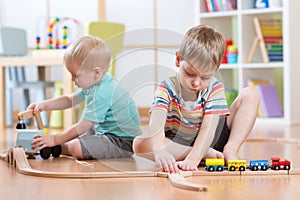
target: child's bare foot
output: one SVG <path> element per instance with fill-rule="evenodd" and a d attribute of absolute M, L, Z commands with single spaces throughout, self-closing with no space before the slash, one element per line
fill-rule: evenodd
<path fill-rule="evenodd" d="M 210 148 L 207 153 L 204 157 L 205 158 L 224 158 L 224 154 L 223 153 L 216 150 L 212 148 Z"/>

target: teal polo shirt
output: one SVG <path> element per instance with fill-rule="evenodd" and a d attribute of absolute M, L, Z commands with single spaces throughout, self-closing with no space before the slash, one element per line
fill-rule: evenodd
<path fill-rule="evenodd" d="M 112 133 L 121 137 L 131 137 L 133 138 L 141 134 L 140 121 L 138 111 L 134 102 L 129 93 L 119 85 L 111 75 L 108 72 L 103 78 L 99 84 L 92 87 L 86 90 L 79 89 L 75 94 L 79 98 L 85 100 L 85 107 L 83 112 L 81 118 L 82 119 L 94 122 L 94 127 L 97 134 Z"/>

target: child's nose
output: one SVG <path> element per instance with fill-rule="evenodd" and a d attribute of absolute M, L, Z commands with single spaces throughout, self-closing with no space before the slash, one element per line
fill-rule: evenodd
<path fill-rule="evenodd" d="M 200 85 L 201 84 L 201 80 L 197 78 L 198 79 L 195 79 L 192 83 L 193 87 L 196 87 Z"/>

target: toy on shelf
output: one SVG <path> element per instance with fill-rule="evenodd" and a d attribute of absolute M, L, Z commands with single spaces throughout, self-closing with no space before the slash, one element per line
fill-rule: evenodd
<path fill-rule="evenodd" d="M 253 18 L 256 34 L 256 36 L 252 44 L 250 52 L 248 58 L 247 57 L 247 62 L 252 62 L 254 54 L 258 45 L 260 46 L 263 62 L 267 63 L 270 62 L 282 62 L 283 60 L 283 46 L 282 39 L 283 41 L 282 30 L 282 20 L 280 19 L 259 19 L 256 17 Z"/>
<path fill-rule="evenodd" d="M 20 112 L 18 115 L 18 123 L 16 128 L 18 129 L 17 133 L 16 146 L 18 147 L 22 147 L 27 155 L 32 158 L 35 155 L 40 154 L 40 156 L 44 159 L 48 159 L 51 155 L 51 153 L 53 157 L 59 157 L 62 151 L 61 146 L 59 145 L 49 148 L 51 147 L 46 147 L 40 150 L 40 151 L 33 149 L 32 148 L 32 142 L 36 134 L 48 134 L 48 129 L 44 128 L 40 114 L 40 113 L 35 114 L 34 115 L 32 110 L 26 110 L 28 111 Z M 36 130 L 30 129 L 26 129 L 26 125 L 23 121 L 26 119 L 32 118 L 34 117 L 35 118 L 38 129 Z"/>
<path fill-rule="evenodd" d="M 40 48 L 40 37 L 38 35 L 36 38 L 36 49 L 39 50 Z"/>
<path fill-rule="evenodd" d="M 228 63 L 230 64 L 234 64 L 238 62 L 238 51 L 237 46 L 233 45 L 228 45 L 226 54 L 227 60 Z"/>
<path fill-rule="evenodd" d="M 256 17 L 255 16 L 253 20 L 254 24 L 256 33 L 256 36 L 252 44 L 250 52 L 247 59 L 247 62 L 250 63 L 252 62 L 254 54 L 258 45 L 260 46 L 261 53 L 263 60 L 263 62 L 268 63 L 269 61 L 269 59 L 265 45 L 265 44 L 262 33 L 259 21 L 260 20 Z"/>
<path fill-rule="evenodd" d="M 49 22 L 47 29 L 47 48 L 50 49 L 58 49 L 63 48 L 61 49 L 66 49 L 68 45 L 68 43 L 71 43 L 71 40 L 75 39 L 81 35 L 83 35 L 83 28 L 82 24 L 78 21 L 72 18 L 65 17 L 63 18 L 56 17 Z M 75 24 L 77 30 L 77 34 L 72 34 L 73 37 L 69 37 L 68 34 L 70 34 L 68 30 L 73 30 L 72 24 L 71 23 Z M 37 35 L 36 40 L 36 50 L 37 50 L 41 49 L 40 44 L 41 37 Z"/>

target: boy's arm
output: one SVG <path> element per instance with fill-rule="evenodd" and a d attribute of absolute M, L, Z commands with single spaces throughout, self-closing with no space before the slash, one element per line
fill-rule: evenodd
<path fill-rule="evenodd" d="M 155 160 L 160 166 L 161 169 L 165 172 L 169 172 L 173 173 L 179 171 L 174 155 L 167 151 L 167 147 L 164 128 L 166 119 L 167 117 L 167 113 L 166 111 L 162 109 L 157 108 L 153 110 L 152 109 L 149 124 L 149 135 L 144 134 L 143 136 L 146 137 L 150 137 L 152 141 L 152 148 Z"/>
<path fill-rule="evenodd" d="M 55 145 L 62 144 L 71 140 L 78 137 L 79 136 L 84 133 L 85 133 L 92 127 L 93 123 L 93 122 L 85 120 L 80 120 L 80 121 L 69 128 L 58 134 L 54 135 L 54 143 Z"/>
<path fill-rule="evenodd" d="M 92 127 L 93 123 L 93 122 L 85 120 L 80 120 L 80 121 L 62 132 L 55 135 L 51 135 L 39 134 L 35 135 L 34 139 L 32 143 L 32 147 L 35 148 L 41 149 L 47 147 L 51 147 L 57 145 L 63 144 L 73 139 L 86 132 Z"/>
<path fill-rule="evenodd" d="M 217 115 L 213 115 L 209 116 L 205 116 L 202 123 L 201 128 L 193 146 L 190 152 L 183 161 L 179 162 L 178 163 L 179 167 L 184 170 L 196 170 L 201 160 L 207 153 L 209 149 L 215 135 L 215 133 L 219 120 L 219 116 Z"/>
<path fill-rule="evenodd" d="M 143 134 L 144 137 L 152 137 L 153 139 L 153 147 L 152 145 L 153 150 L 159 151 L 163 149 L 166 146 L 164 145 L 165 139 L 165 134 L 164 129 L 166 118 L 166 111 L 162 109 L 155 109 L 151 111 L 151 113 L 149 123 L 149 133 L 145 132 L 147 133 Z"/>
<path fill-rule="evenodd" d="M 38 103 L 33 103 L 29 105 L 27 109 L 33 109 L 35 113 L 39 111 L 61 110 L 62 110 L 73 107 L 83 101 L 84 100 L 80 99 L 73 93 L 73 94 L 61 96 L 43 101 Z"/>

